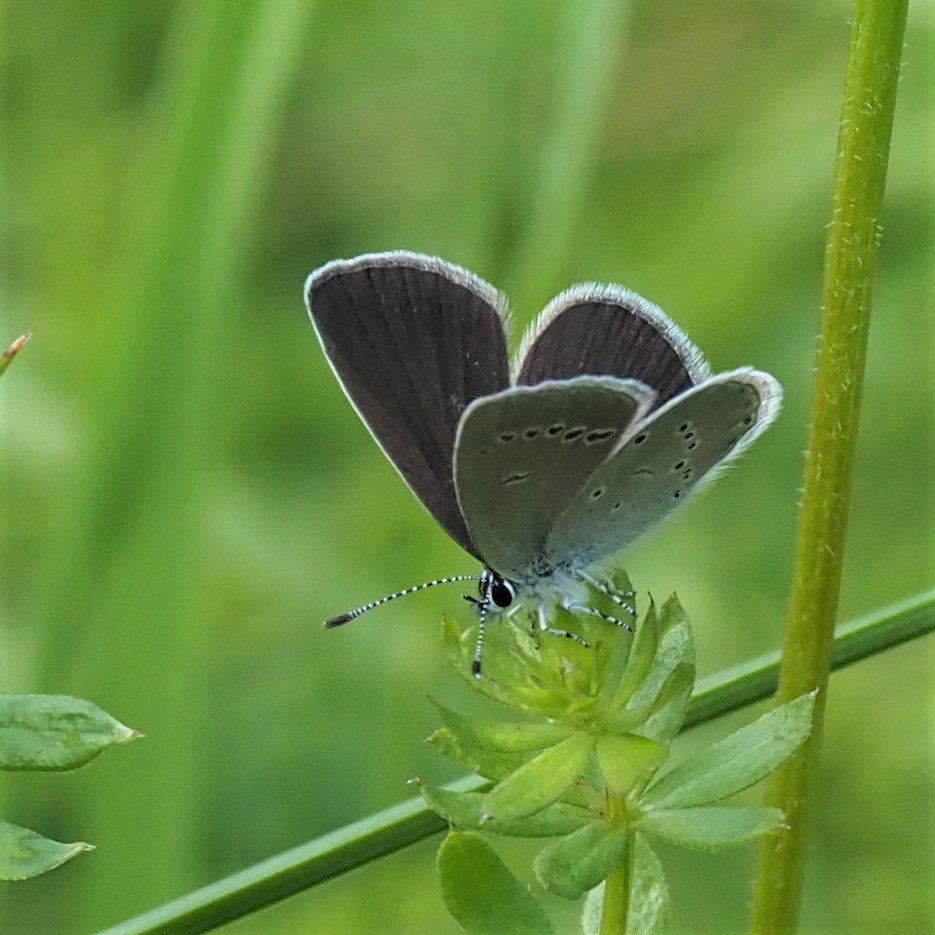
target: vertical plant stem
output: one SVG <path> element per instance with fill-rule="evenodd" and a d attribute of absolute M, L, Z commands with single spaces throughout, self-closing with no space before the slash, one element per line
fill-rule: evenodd
<path fill-rule="evenodd" d="M 627 935 L 634 851 L 634 836 L 632 830 L 628 835 L 624 852 L 606 880 L 599 933 L 603 935 Z M 608 814 L 611 819 L 626 820 L 627 811 L 625 801 L 621 798 L 610 796 Z"/>
<path fill-rule="evenodd" d="M 809 801 L 813 798 L 840 580 L 868 332 L 875 259 L 881 231 L 880 220 L 908 0 L 856 0 L 845 79 L 831 217 L 825 252 L 820 343 L 788 628 L 778 691 L 780 704 L 818 687 L 813 733 L 800 752 L 772 778 L 766 794 L 766 802 L 785 811 L 789 833 L 770 837 L 761 848 L 752 909 L 751 932 L 763 935 L 796 931 L 803 877 Z"/>

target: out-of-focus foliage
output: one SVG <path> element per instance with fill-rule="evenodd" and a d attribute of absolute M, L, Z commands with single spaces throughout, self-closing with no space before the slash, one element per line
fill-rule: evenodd
<path fill-rule="evenodd" d="M 300 301 L 303 276 L 327 259 L 394 247 L 432 252 L 473 269 L 512 295 L 517 332 L 555 291 L 577 280 L 619 281 L 661 304 L 722 369 L 749 363 L 774 373 L 787 388 L 786 413 L 737 468 L 624 558 L 635 588 L 664 596 L 675 588 L 695 624 L 701 675 L 778 644 L 782 633 L 812 372 L 820 264 L 847 34 L 848 4 L 758 0 L 753 3 L 425 0 L 224 0 L 24 4 L 0 2 L 0 334 L 35 333 L 29 352 L 2 380 L 0 691 L 72 693 L 96 699 L 149 738 L 69 779 L 5 776 L 0 790 L 24 824 L 95 841 L 94 855 L 2 894 L 5 931 L 62 935 L 92 931 L 410 794 L 403 781 L 416 773 L 443 782 L 453 771 L 420 742 L 437 721 L 425 691 L 442 700 L 463 697 L 437 634 L 440 613 L 468 613 L 456 589 L 428 591 L 328 634 L 318 621 L 402 585 L 475 567 L 423 513 L 353 415 L 316 347 Z M 911 10 L 876 296 L 841 612 L 852 615 L 932 586 L 932 233 L 930 7 Z M 928 926 L 932 767 L 922 735 L 929 728 L 931 641 L 889 653 L 833 678 L 802 933 L 922 932 Z M 239 932 L 455 932 L 432 881 L 433 841 L 238 924 Z M 752 855 L 740 853 L 696 858 L 667 853 L 675 932 L 741 931 Z M 706 742 L 708 728 L 684 739 L 685 748 Z"/>

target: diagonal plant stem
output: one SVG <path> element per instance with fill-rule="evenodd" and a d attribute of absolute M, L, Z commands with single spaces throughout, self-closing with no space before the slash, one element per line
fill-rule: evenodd
<path fill-rule="evenodd" d="M 446 823 L 418 797 L 375 814 L 253 866 L 107 930 L 103 935 L 186 935 L 209 931 L 420 841 L 446 828 Z M 935 589 L 842 626 L 835 639 L 833 668 L 838 669 L 935 630 Z M 770 653 L 703 682 L 693 698 L 685 727 L 701 724 L 768 697 L 777 689 L 779 653 Z M 463 791 L 477 791 L 490 785 L 478 777 L 467 777 L 450 787 Z"/>
<path fill-rule="evenodd" d="M 866 353 L 875 262 L 881 231 L 880 222 L 908 0 L 855 0 L 841 115 L 831 216 L 824 261 L 820 343 L 789 619 L 777 699 L 780 704 L 818 688 L 813 731 L 803 748 L 769 780 L 766 803 L 783 809 L 790 827 L 787 834 L 767 838 L 761 848 L 751 916 L 751 932 L 757 935 L 783 935 L 796 930 L 801 894 L 809 804 L 813 800 L 843 559 L 850 490 Z"/>

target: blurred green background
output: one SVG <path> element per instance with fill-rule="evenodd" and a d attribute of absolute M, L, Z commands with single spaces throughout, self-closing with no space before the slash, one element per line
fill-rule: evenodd
<path fill-rule="evenodd" d="M 92 840 L 99 850 L 47 876 L 0 890 L 5 933 L 89 933 L 411 795 L 407 777 L 453 778 L 457 772 L 421 743 L 436 723 L 425 693 L 458 704 L 464 692 L 442 655 L 441 613 L 467 614 L 456 590 L 436 589 L 326 634 L 321 619 L 401 586 L 476 567 L 421 510 L 353 415 L 320 354 L 300 299 L 305 274 L 332 258 L 397 247 L 434 253 L 471 268 L 510 294 L 518 331 L 556 291 L 578 280 L 619 281 L 663 305 L 722 370 L 749 363 L 776 374 L 788 391 L 785 415 L 734 471 L 624 558 L 640 591 L 678 592 L 696 624 L 702 674 L 779 646 L 784 623 L 813 366 L 821 259 L 848 31 L 848 3 L 552 0 L 266 0 L 19 2 L 0 2 L 2 125 L 0 132 L 0 344 L 30 328 L 36 336 L 2 381 L 0 690 L 68 692 L 92 699 L 147 737 L 71 776 L 1 776 L 2 815 L 62 840 Z M 933 586 L 933 344 L 932 5 L 912 8 L 892 157 L 842 602 L 845 619 Z M 808 935 L 933 931 L 932 640 L 901 648 L 834 676 L 802 929 Z M 454 933 L 433 880 L 433 840 L 230 927 L 238 933 Z M 742 932 L 754 850 L 713 857 L 666 852 L 679 934 Z M 685 749 L 728 730 L 722 722 L 684 738 Z M 547 900 L 570 925 L 577 909 Z"/>

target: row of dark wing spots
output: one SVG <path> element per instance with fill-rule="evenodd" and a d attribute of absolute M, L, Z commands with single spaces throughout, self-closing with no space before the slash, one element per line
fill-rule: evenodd
<path fill-rule="evenodd" d="M 682 473 L 682 479 L 687 482 L 691 480 L 693 476 L 693 466 L 684 458 L 676 462 L 671 469 L 671 473 L 677 474 Z"/>
<path fill-rule="evenodd" d="M 583 436 L 585 445 L 590 446 L 607 442 L 616 436 L 618 430 L 614 428 L 601 428 L 588 431 L 587 426 L 580 425 L 569 429 L 565 423 L 555 423 L 544 429 L 540 427 L 530 427 L 523 430 L 521 434 L 516 431 L 510 431 L 502 432 L 498 437 L 499 443 L 508 444 L 521 436 L 525 441 L 531 441 L 543 434 L 550 439 L 562 435 L 561 441 L 564 445 L 573 443 Z"/>
<path fill-rule="evenodd" d="M 678 426 L 678 433 L 682 438 L 685 443 L 686 449 L 690 451 L 695 449 L 698 444 L 698 439 L 696 433 L 694 424 L 689 421 L 685 421 Z"/>
<path fill-rule="evenodd" d="M 687 419 L 677 427 L 677 433 L 681 438 L 687 451 L 691 451 L 698 447 L 699 441 L 694 424 Z M 682 482 L 690 482 L 693 477 L 693 468 L 688 460 L 684 458 L 679 460 L 672 466 L 671 473 L 681 473 Z M 673 494 L 673 499 L 680 500 L 684 492 L 682 488 L 677 488 Z"/>
<path fill-rule="evenodd" d="M 732 429 L 735 434 L 730 437 L 728 444 L 728 451 L 732 449 L 740 440 L 753 426 L 756 420 L 756 415 L 754 411 L 748 411 L 741 421 L 734 424 Z"/>

